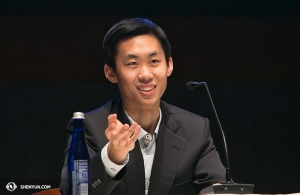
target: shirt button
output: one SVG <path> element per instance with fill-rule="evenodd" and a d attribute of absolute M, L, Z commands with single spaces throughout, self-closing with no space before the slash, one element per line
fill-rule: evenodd
<path fill-rule="evenodd" d="M 111 168 L 112 171 L 116 171 L 116 169 L 115 168 Z"/>
<path fill-rule="evenodd" d="M 146 134 L 146 138 L 150 143 L 152 140 L 152 136 L 150 134 Z"/>

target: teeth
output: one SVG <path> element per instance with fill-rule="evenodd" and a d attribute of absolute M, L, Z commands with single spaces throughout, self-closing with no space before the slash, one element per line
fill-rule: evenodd
<path fill-rule="evenodd" d="M 153 89 L 153 87 L 144 87 L 142 88 L 141 86 L 140 90 L 145 91 L 149 91 Z"/>

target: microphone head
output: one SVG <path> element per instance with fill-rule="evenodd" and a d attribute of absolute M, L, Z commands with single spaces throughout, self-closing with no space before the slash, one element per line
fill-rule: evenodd
<path fill-rule="evenodd" d="M 199 82 L 190 81 L 186 83 L 186 85 L 187 89 L 192 90 L 201 85 L 203 85 L 203 82 L 197 83 Z"/>

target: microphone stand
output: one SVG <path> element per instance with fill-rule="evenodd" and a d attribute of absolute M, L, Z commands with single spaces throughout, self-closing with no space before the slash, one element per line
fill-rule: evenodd
<path fill-rule="evenodd" d="M 214 114 L 218 123 L 218 126 L 222 136 L 223 140 L 224 148 L 226 159 L 226 170 L 225 177 L 226 181 L 218 183 L 212 186 L 209 186 L 201 190 L 199 194 L 249 194 L 253 193 L 254 184 L 242 184 L 234 183 L 232 179 L 231 169 L 230 168 L 229 157 L 226 140 L 224 132 L 219 119 L 213 102 L 207 85 L 205 82 L 195 82 L 191 81 L 186 84 L 186 87 L 190 90 L 192 90 L 201 85 L 204 85 L 206 89 L 207 94 L 209 98 L 209 100 L 214 112 Z"/>

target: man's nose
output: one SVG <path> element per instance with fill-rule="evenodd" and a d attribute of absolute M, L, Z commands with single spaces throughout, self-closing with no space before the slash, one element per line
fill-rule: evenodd
<path fill-rule="evenodd" d="M 152 81 L 153 75 L 151 71 L 151 67 L 150 67 L 147 65 L 142 65 L 140 69 L 139 75 L 138 77 L 140 81 L 145 82 L 149 82 L 151 79 Z"/>

